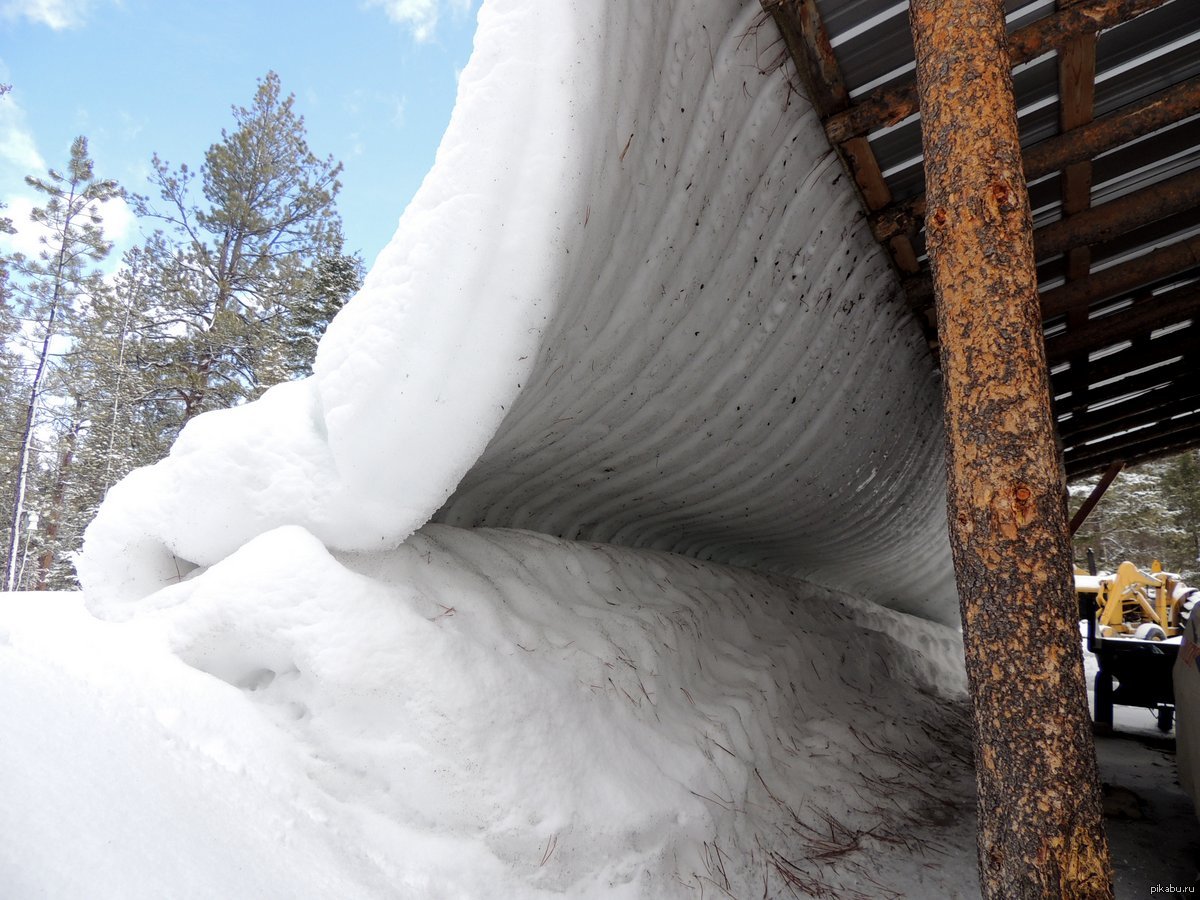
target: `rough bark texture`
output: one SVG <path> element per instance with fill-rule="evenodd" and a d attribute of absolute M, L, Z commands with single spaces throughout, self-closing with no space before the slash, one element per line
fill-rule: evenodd
<path fill-rule="evenodd" d="M 1062 467 L 1055 444 L 1033 253 L 1031 216 L 1022 170 L 1001 0 L 912 0 L 911 9 L 923 125 L 929 213 L 927 225 L 937 301 L 946 419 L 950 531 L 962 611 L 968 676 L 973 700 L 979 806 L 979 864 L 984 895 L 993 898 L 1113 896 L 1078 637 Z"/>

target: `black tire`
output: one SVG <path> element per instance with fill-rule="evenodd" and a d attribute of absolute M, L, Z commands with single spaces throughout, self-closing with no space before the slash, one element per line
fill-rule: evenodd
<path fill-rule="evenodd" d="M 1200 599 L 1200 589 L 1192 589 L 1185 594 L 1181 601 L 1179 618 L 1180 628 L 1186 627 L 1189 620 Z"/>
<path fill-rule="evenodd" d="M 1102 730 L 1111 731 L 1113 726 L 1113 715 L 1114 711 L 1113 694 L 1114 689 L 1112 676 L 1101 669 L 1096 673 L 1094 683 L 1094 709 L 1093 718 L 1096 725 Z"/>

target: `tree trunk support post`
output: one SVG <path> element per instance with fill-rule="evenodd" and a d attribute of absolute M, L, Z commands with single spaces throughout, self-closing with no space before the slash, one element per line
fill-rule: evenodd
<path fill-rule="evenodd" d="M 1029 202 L 1023 175 L 1002 0 L 911 0 L 910 15 L 916 53 L 928 200 L 927 230 L 940 335 L 946 431 L 949 528 L 962 614 L 967 672 L 973 706 L 979 816 L 978 844 L 981 888 L 985 897 L 1011 899 L 1041 897 L 1112 898 L 1111 873 L 1102 817 L 1096 759 L 1087 706 L 1067 522 L 1065 480 L 1056 442 L 1042 334 Z"/>

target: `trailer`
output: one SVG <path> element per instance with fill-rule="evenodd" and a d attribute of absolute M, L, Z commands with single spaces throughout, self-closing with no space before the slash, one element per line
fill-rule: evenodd
<path fill-rule="evenodd" d="M 1175 701 L 1173 670 L 1181 646 L 1183 630 L 1200 596 L 1200 590 L 1190 588 L 1155 562 L 1146 573 L 1130 562 L 1122 562 L 1115 573 L 1094 574 L 1077 571 L 1075 578 L 1081 619 L 1086 622 L 1087 649 L 1095 655 L 1098 666 L 1094 684 L 1094 721 L 1097 726 L 1112 728 L 1114 707 L 1118 705 L 1148 708 L 1156 713 L 1158 729 L 1168 733 L 1174 725 Z"/>

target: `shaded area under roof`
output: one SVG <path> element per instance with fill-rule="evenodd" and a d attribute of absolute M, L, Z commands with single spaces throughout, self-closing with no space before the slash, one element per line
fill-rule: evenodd
<path fill-rule="evenodd" d="M 1035 229 L 1034 238 L 1055 414 L 1069 478 L 1096 473 L 1117 460 L 1133 462 L 1200 446 L 1200 21 L 1195 0 L 1006 0 L 1013 78 Z M 924 180 L 908 3 L 883 0 L 761 0 L 778 25 L 831 142 L 856 183 L 864 209 L 901 278 L 909 303 L 925 327 L 936 359 L 937 340 L 931 281 L 923 234 Z"/>

